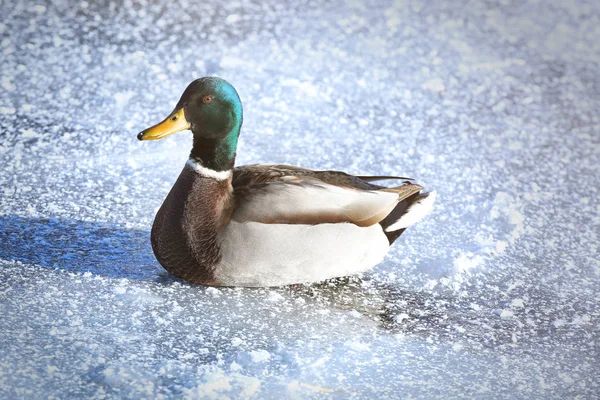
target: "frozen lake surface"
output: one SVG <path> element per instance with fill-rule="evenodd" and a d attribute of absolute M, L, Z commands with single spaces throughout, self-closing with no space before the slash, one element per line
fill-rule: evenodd
<path fill-rule="evenodd" d="M 55 2 L 0 1 L 0 398 L 302 398 L 596 398 L 600 392 L 600 2 L 467 2 L 414 1 L 284 2 L 151 1 Z M 179 281 L 160 268 L 151 251 L 148 233 L 155 214 L 186 160 L 192 140 L 186 132 L 158 142 L 137 142 L 136 133 L 167 116 L 190 80 L 213 73 L 227 79 L 238 89 L 246 110 L 237 163 L 280 163 L 366 174 L 398 174 L 411 177 L 439 195 L 433 214 L 399 238 L 383 263 L 363 277 L 318 284 L 271 289 L 204 288 Z"/>

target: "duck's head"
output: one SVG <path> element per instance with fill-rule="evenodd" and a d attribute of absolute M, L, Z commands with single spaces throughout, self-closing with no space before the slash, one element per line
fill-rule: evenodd
<path fill-rule="evenodd" d="M 173 112 L 161 122 L 141 132 L 137 136 L 139 140 L 159 140 L 178 132 L 189 129 L 193 132 L 194 142 L 191 157 L 196 158 L 210 168 L 221 170 L 232 166 L 237 146 L 237 141 L 242 123 L 242 107 L 240 99 L 234 87 L 225 80 L 215 77 L 204 77 L 191 82 L 183 93 Z"/>

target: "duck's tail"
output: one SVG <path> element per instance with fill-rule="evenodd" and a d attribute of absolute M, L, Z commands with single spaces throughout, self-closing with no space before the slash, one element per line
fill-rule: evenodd
<path fill-rule="evenodd" d="M 383 228 L 384 232 L 388 238 L 390 245 L 402 234 L 407 227 L 418 222 L 431 212 L 437 194 L 435 191 L 427 193 L 417 193 L 401 201 L 387 217 L 380 222 Z"/>

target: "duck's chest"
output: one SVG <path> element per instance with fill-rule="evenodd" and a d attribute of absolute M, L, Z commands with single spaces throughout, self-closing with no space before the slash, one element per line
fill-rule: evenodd
<path fill-rule="evenodd" d="M 151 238 L 153 250 L 158 260 L 165 269 L 177 276 L 194 283 L 209 284 L 214 284 L 213 269 L 219 263 L 221 256 L 217 240 L 218 234 L 228 222 L 231 214 L 232 200 L 231 177 L 226 176 L 222 179 L 202 175 L 187 164 L 156 215 L 152 230 Z"/>

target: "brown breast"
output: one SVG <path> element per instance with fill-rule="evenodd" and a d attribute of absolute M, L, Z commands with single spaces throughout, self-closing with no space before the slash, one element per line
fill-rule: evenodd
<path fill-rule="evenodd" d="M 211 178 L 202 176 L 186 165 L 158 212 L 155 218 L 151 234 L 151 242 L 154 253 L 160 264 L 169 272 L 181 278 L 194 283 L 208 285 L 216 285 L 213 272 L 214 268 L 219 262 L 221 257 L 219 247 L 216 240 L 218 232 L 228 223 L 232 208 L 231 179 L 221 181 Z"/>

